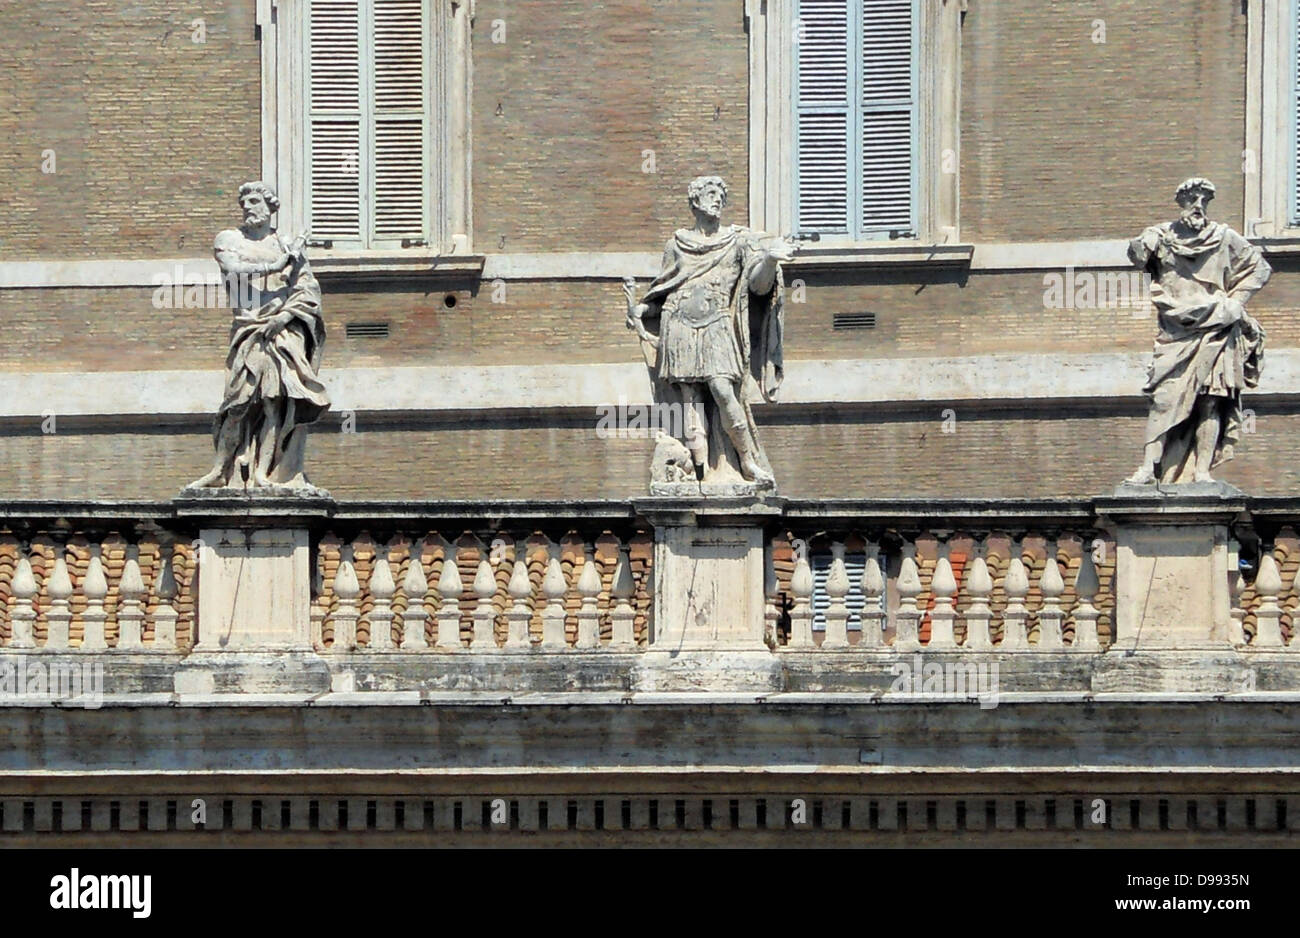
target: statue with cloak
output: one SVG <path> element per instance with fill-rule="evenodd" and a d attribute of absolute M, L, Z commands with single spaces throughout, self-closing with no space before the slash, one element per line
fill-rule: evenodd
<path fill-rule="evenodd" d="M 322 495 L 309 483 L 303 469 L 306 428 L 329 409 L 329 401 L 319 375 L 325 332 L 321 309 L 321 291 L 305 257 L 306 235 L 286 240 L 270 226 L 271 216 L 280 208 L 277 194 L 264 182 L 250 182 L 240 186 L 238 200 L 244 217 L 241 227 L 219 232 L 213 250 L 224 277 L 233 312 L 223 401 L 215 419 L 213 433 L 216 456 L 212 470 L 187 488 L 283 489 Z"/>
<path fill-rule="evenodd" d="M 1258 386 L 1264 347 L 1264 330 L 1243 306 L 1268 280 L 1272 271 L 1259 249 L 1224 224 L 1209 221 L 1207 208 L 1216 188 L 1207 179 L 1193 178 L 1181 184 L 1174 195 L 1182 211 L 1179 219 L 1148 228 L 1129 245 L 1129 258 L 1150 274 L 1152 302 L 1157 310 L 1159 329 L 1144 391 L 1150 402 L 1143 463 L 1127 484 L 1213 482 L 1210 470 L 1231 458 L 1242 429 L 1242 391 Z"/>
<path fill-rule="evenodd" d="M 798 246 L 789 239 L 764 235 L 738 225 L 721 226 L 721 214 L 728 193 L 723 179 L 712 175 L 692 180 L 687 192 L 696 225 L 678 230 L 665 248 L 661 272 L 638 300 L 635 280 L 626 278 L 627 326 L 638 334 L 654 388 L 656 411 L 680 414 L 680 434 L 660 435 L 651 472 L 651 491 L 675 491 L 682 483 L 708 493 L 775 490 L 771 466 L 759 441 L 751 404 L 760 401 L 774 402 L 782 379 L 783 285 L 780 262 L 791 260 Z"/>

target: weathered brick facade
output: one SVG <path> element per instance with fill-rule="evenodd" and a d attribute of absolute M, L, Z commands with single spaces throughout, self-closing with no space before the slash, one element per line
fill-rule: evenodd
<path fill-rule="evenodd" d="M 732 220 L 747 219 L 749 43 L 742 0 L 666 3 L 478 0 L 472 32 L 472 213 L 476 253 L 656 252 L 670 231 L 687 222 L 684 183 L 699 172 L 718 172 L 730 182 Z M 1247 19 L 1240 4 L 1197 0 L 1172 21 L 1138 0 L 1107 0 L 1084 9 L 1033 0 L 972 4 L 962 26 L 960 240 L 976 243 L 1120 239 L 1173 214 L 1172 188 L 1187 175 L 1206 174 L 1220 186 L 1212 214 L 1242 228 Z M 217 230 L 234 222 L 234 188 L 260 172 L 260 55 L 254 0 L 213 0 L 181 12 L 166 4 L 97 0 L 60 12 L 10 4 L 1 17 L 0 130 L 12 143 L 0 156 L 9 209 L 0 221 L 0 261 L 201 258 Z M 1085 408 L 1064 401 L 1018 406 L 1013 399 L 993 405 L 957 404 L 958 432 L 940 432 L 941 405 L 766 409 L 766 437 L 784 491 L 792 495 L 1092 494 L 1110 487 L 1137 458 L 1142 418 L 1132 401 Z M 786 343 L 787 359 L 917 358 L 1008 353 L 1145 352 L 1155 331 L 1152 317 L 1127 309 L 1047 309 L 1043 270 L 866 266 L 830 270 L 791 266 Z M 489 280 L 458 274 L 371 282 L 325 278 L 326 366 L 549 365 L 636 362 L 639 352 L 623 324 L 620 285 L 612 278 L 510 279 L 502 303 Z M 627 496 L 644 490 L 648 442 L 596 440 L 585 414 L 540 412 L 516 417 L 417 417 L 341 436 L 332 417 L 311 442 L 313 475 L 337 494 L 348 496 Z M 0 289 L 0 369 L 11 372 L 216 370 L 224 359 L 228 316 L 223 309 L 157 309 L 149 286 Z M 176 428 L 137 418 L 67 421 L 55 436 L 41 434 L 34 401 L 24 417 L 0 421 L 6 495 L 165 497 L 203 468 L 211 450 L 202 420 Z M 1288 428 L 1300 420 L 1300 401 L 1286 396 L 1257 404 L 1258 426 L 1223 477 L 1260 493 L 1288 491 L 1300 453 Z M 1300 281 L 1294 260 L 1277 258 L 1274 279 L 1250 307 L 1268 331 L 1270 350 L 1300 349 Z M 840 312 L 874 312 L 874 330 L 836 332 L 831 317 Z M 389 322 L 389 338 L 349 338 L 346 323 Z M 56 151 L 57 173 L 40 171 L 45 149 Z M 656 173 L 642 172 L 651 150 Z M 201 17 L 204 43 L 192 41 Z"/>

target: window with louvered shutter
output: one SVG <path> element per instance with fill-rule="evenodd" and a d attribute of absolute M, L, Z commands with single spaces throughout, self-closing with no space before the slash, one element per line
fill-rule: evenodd
<path fill-rule="evenodd" d="M 918 0 L 797 0 L 795 29 L 796 51 L 796 216 L 799 230 L 856 241 L 891 236 L 915 236 L 917 229 L 918 106 L 917 101 Z"/>
<path fill-rule="evenodd" d="M 369 248 L 428 242 L 430 235 L 430 8 L 431 0 L 310 0 L 309 33 L 310 65 L 310 226 L 313 240 Z"/>
<path fill-rule="evenodd" d="M 812 627 L 814 631 L 824 631 L 826 624 L 825 614 L 830 602 L 830 597 L 826 589 L 826 585 L 834 555 L 827 553 L 815 553 L 810 556 L 810 565 L 813 576 L 813 590 L 810 603 L 813 614 Z M 845 599 L 850 616 L 849 630 L 861 629 L 860 615 L 866 605 L 866 597 L 862 590 L 862 578 L 865 571 L 865 556 L 849 554 L 845 558 L 845 567 L 850 583 L 850 587 Z M 882 570 L 887 569 L 888 558 L 883 552 L 876 556 Z M 877 599 L 879 607 L 883 609 L 883 596 Z"/>

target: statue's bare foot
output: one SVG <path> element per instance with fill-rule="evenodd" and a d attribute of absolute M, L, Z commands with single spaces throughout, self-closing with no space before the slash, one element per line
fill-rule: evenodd
<path fill-rule="evenodd" d="M 1156 481 L 1154 469 L 1148 466 L 1144 466 L 1124 481 L 1129 484 L 1141 485 L 1152 484 Z"/>
<path fill-rule="evenodd" d="M 1215 481 L 1208 471 L 1196 471 L 1194 474 L 1193 481 L 1199 483 L 1205 482 L 1207 483 L 1211 483 Z"/>
<path fill-rule="evenodd" d="M 746 478 L 750 481 L 760 485 L 773 485 L 775 481 L 773 475 L 764 469 L 751 457 L 745 457 L 742 461 L 742 471 Z"/>

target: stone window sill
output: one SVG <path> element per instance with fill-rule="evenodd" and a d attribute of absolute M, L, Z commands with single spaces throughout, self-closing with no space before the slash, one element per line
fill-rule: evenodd
<path fill-rule="evenodd" d="M 404 250 L 344 251 L 308 248 L 308 257 L 313 273 L 331 279 L 381 279 L 389 277 L 434 277 L 479 276 L 486 257 L 480 254 L 439 254 L 419 249 Z"/>
<path fill-rule="evenodd" d="M 783 266 L 795 269 L 840 269 L 858 267 L 908 266 L 965 267 L 970 265 L 974 250 L 974 244 L 924 244 L 913 241 L 900 242 L 841 245 L 805 242 L 794 259 Z"/>

